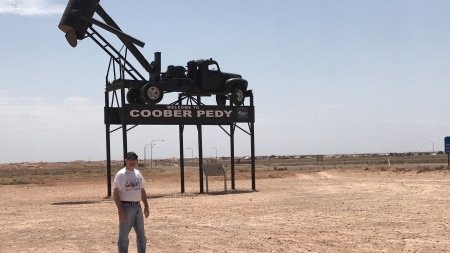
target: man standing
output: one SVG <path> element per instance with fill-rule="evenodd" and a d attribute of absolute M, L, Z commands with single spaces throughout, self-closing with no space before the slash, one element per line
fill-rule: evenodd
<path fill-rule="evenodd" d="M 129 233 L 132 227 L 133 227 L 136 233 L 136 240 L 138 253 L 146 253 L 146 240 L 143 215 L 140 202 L 142 200 L 144 207 L 144 212 L 146 219 L 149 215 L 149 209 L 145 187 L 146 181 L 140 172 L 135 168 L 138 163 L 138 156 L 133 152 L 129 152 L 125 154 L 125 162 L 126 166 L 117 172 L 114 181 L 114 191 L 113 193 L 116 206 L 117 206 L 119 218 L 119 228 L 118 249 L 119 253 L 124 253 L 128 252 L 129 238 Z"/>

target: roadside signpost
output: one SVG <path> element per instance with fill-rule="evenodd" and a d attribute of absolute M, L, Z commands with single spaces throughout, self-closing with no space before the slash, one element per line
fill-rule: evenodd
<path fill-rule="evenodd" d="M 450 136 L 446 136 L 448 137 L 445 137 L 444 141 L 445 145 L 445 153 L 448 154 L 448 166 L 450 166 Z"/>

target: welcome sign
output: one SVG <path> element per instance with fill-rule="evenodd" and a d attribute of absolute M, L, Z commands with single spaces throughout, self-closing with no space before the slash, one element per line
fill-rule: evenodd
<path fill-rule="evenodd" d="M 105 124 L 124 124 L 122 123 L 130 124 L 153 125 L 151 124 L 181 125 L 195 125 L 199 124 L 206 125 L 214 125 L 240 123 L 254 123 L 254 107 L 248 106 L 211 106 L 203 105 L 199 106 L 195 105 L 141 105 L 125 104 L 122 108 L 112 107 L 105 107 Z"/>

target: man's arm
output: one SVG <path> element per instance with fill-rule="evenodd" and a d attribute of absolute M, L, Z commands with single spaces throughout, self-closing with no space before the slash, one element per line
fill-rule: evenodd
<path fill-rule="evenodd" d="M 144 205 L 144 212 L 146 219 L 149 215 L 149 206 L 148 204 L 146 192 L 144 188 L 142 188 L 141 191 L 141 200 L 143 201 Z"/>
<path fill-rule="evenodd" d="M 118 188 L 114 188 L 113 194 L 115 203 L 118 210 L 119 218 L 120 221 L 124 221 L 126 220 L 126 216 L 122 206 L 122 203 L 120 197 L 119 190 Z"/>

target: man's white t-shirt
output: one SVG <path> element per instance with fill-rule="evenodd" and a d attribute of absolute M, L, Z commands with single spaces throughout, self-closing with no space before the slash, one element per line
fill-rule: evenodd
<path fill-rule="evenodd" d="M 140 172 L 136 168 L 132 171 L 128 170 L 125 167 L 120 170 L 117 173 L 114 180 L 114 188 L 118 188 L 121 201 L 133 201 L 137 202 L 141 200 L 141 191 L 145 186 L 146 182 L 144 178 Z"/>

